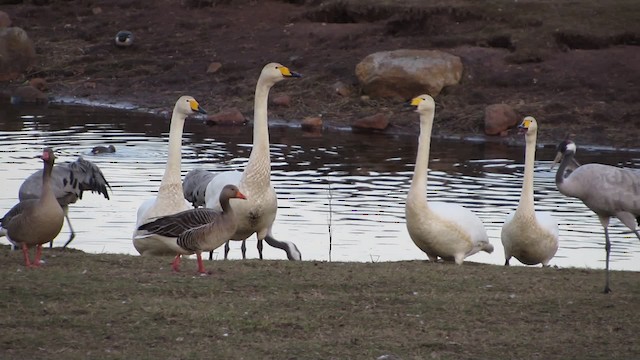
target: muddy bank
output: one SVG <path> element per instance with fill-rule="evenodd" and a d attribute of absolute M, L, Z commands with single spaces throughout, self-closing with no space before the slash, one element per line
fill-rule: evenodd
<path fill-rule="evenodd" d="M 50 84 L 46 95 L 66 101 L 130 105 L 140 111 L 169 111 L 180 94 L 194 95 L 211 114 L 235 106 L 248 118 L 252 117 L 253 90 L 261 67 L 276 60 L 305 75 L 302 79 L 279 84 L 272 91 L 272 98 L 282 94 L 292 96 L 289 106 L 270 105 L 270 116 L 296 124 L 307 116 L 321 116 L 326 126 L 348 128 L 352 120 L 382 112 L 390 117 L 388 132 L 416 132 L 418 125 L 416 114 L 402 110 L 405 99 L 367 99 L 362 92 L 353 72 L 357 63 L 372 52 L 402 48 L 427 48 L 448 51 L 463 58 L 464 72 L 461 84 L 446 88 L 437 98 L 435 136 L 483 138 L 483 110 L 488 104 L 507 103 L 521 115 L 535 115 L 541 125 L 539 141 L 552 144 L 572 133 L 577 143 L 618 147 L 636 147 L 640 131 L 640 97 L 635 90 L 640 84 L 640 51 L 638 45 L 638 25 L 626 22 L 640 7 L 621 0 L 604 7 L 588 0 L 549 9 L 547 4 L 510 5 L 504 1 L 493 1 L 479 9 L 470 2 L 449 6 L 438 3 L 390 5 L 353 1 L 319 3 L 314 1 L 261 1 L 257 2 L 187 1 L 87 1 L 71 6 L 67 1 L 53 1 L 31 2 L 2 6 L 15 25 L 24 28 L 35 43 L 38 61 L 26 75 L 0 84 L 5 95 L 28 78 L 43 77 Z M 135 34 L 134 46 L 117 49 L 113 44 L 114 35 L 125 28 Z M 598 23 L 586 30 L 580 23 L 584 18 L 577 8 L 599 11 Z M 348 94 L 335 92 L 337 81 L 347 85 Z M 214 61 L 222 65 L 216 72 L 206 72 Z"/>

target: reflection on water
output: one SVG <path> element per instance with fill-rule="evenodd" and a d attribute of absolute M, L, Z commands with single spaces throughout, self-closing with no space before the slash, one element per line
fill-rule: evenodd
<path fill-rule="evenodd" d="M 274 231 L 276 237 L 295 242 L 307 260 L 355 261 L 367 262 L 426 259 L 425 255 L 410 240 L 404 224 L 404 201 L 409 188 L 417 144 L 416 136 L 357 135 L 346 132 L 325 132 L 322 137 L 306 134 L 295 128 L 273 125 L 270 129 L 273 183 L 278 193 L 279 210 Z M 156 192 L 163 174 L 167 148 L 169 120 L 142 114 L 71 107 L 60 107 L 17 109 L 0 104 L 0 177 L 1 181 L 0 212 L 4 213 L 15 204 L 20 183 L 30 174 L 42 167 L 41 163 L 33 158 L 45 145 L 54 147 L 61 161 L 72 161 L 81 155 L 94 162 L 101 168 L 113 189 L 111 201 L 90 193 L 70 208 L 70 215 L 77 235 L 71 246 L 90 252 L 138 254 L 130 243 L 138 205 Z M 474 210 L 484 222 L 496 251 L 492 254 L 481 253 L 470 257 L 471 261 L 498 264 L 505 262 L 499 232 L 505 216 L 517 206 L 523 174 L 524 147 L 500 144 L 433 140 L 428 188 L 430 199 L 457 202 Z M 560 225 L 560 249 L 551 264 L 560 266 L 603 268 L 604 255 L 602 230 L 595 215 L 578 200 L 565 197 L 556 190 L 550 165 L 555 153 L 554 148 L 540 148 L 537 153 L 535 176 L 536 209 L 553 212 Z M 183 174 L 194 168 L 201 167 L 215 172 L 243 168 L 251 151 L 252 127 L 207 127 L 197 120 L 187 120 L 183 144 Z M 640 271 L 640 241 L 617 221 L 612 220 L 612 269 Z M 640 168 L 640 157 L 637 152 L 591 151 L 581 148 L 577 156 L 583 163 L 596 162 Z M 95 145 L 115 144 L 117 153 L 91 156 L 90 151 Z M 265 246 L 265 258 L 287 259 L 282 251 Z M 248 241 L 248 257 L 256 258 L 255 238 Z M 239 242 L 233 242 L 230 257 L 240 258 Z M 61 245 L 68 237 L 67 225 L 54 243 Z M 218 249 L 215 256 L 222 258 Z"/>

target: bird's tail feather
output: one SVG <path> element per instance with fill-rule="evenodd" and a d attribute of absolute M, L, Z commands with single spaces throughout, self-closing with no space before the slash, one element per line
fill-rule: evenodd
<path fill-rule="evenodd" d="M 99 167 L 93 163 L 80 157 L 79 157 L 77 161 L 69 164 L 69 168 L 71 169 L 72 173 L 78 180 L 80 184 L 80 191 L 86 191 L 96 192 L 103 195 L 107 199 L 109 199 L 109 194 L 106 188 L 111 189 L 110 184 L 108 183 Z M 82 192 L 79 195 L 80 200 L 82 197 Z"/>

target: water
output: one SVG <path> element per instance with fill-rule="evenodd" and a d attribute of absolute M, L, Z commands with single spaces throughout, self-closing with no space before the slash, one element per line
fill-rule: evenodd
<path fill-rule="evenodd" d="M 296 242 L 305 260 L 320 260 L 370 262 L 427 259 L 409 238 L 404 223 L 404 202 L 410 183 L 417 146 L 416 136 L 357 135 L 347 131 L 330 131 L 321 136 L 307 134 L 296 128 L 272 124 L 270 131 L 272 166 L 272 180 L 278 194 L 279 208 L 274 234 L 277 238 Z M 92 253 L 113 253 L 136 254 L 131 239 L 138 206 L 157 191 L 164 169 L 167 149 L 169 120 L 136 113 L 91 109 L 82 107 L 14 108 L 0 104 L 0 212 L 4 213 L 17 202 L 18 189 L 25 178 L 42 167 L 41 161 L 33 158 L 46 146 L 54 146 L 60 161 L 74 161 L 79 154 L 99 165 L 112 187 L 111 200 L 89 193 L 70 208 L 69 214 L 77 236 L 70 246 Z M 500 229 L 505 216 L 517 206 L 523 174 L 524 146 L 450 140 L 433 140 L 428 188 L 430 199 L 452 201 L 471 208 L 484 222 L 495 250 L 493 254 L 480 253 L 467 260 L 502 265 L 504 256 L 500 238 Z M 604 268 L 603 232 L 596 216 L 578 200 L 565 197 L 556 190 L 551 163 L 556 151 L 551 147 L 538 149 L 535 173 L 536 210 L 551 211 L 560 224 L 560 247 L 551 264 L 563 267 Z M 183 173 L 198 167 L 214 171 L 244 168 L 251 149 L 252 127 L 209 127 L 196 120 L 187 120 L 183 142 Z M 611 228 L 613 269 L 640 271 L 640 241 L 614 218 Z M 621 152 L 580 148 L 577 156 L 582 163 L 595 162 L 640 168 L 640 152 Z M 115 144 L 117 153 L 91 156 L 90 151 L 95 145 Z M 283 251 L 265 245 L 265 259 L 287 259 Z M 247 257 L 257 258 L 255 237 L 247 242 Z M 233 242 L 229 258 L 241 259 L 240 242 Z M 69 236 L 67 224 L 54 242 L 60 247 Z M 221 248 L 213 256 L 222 259 Z"/>

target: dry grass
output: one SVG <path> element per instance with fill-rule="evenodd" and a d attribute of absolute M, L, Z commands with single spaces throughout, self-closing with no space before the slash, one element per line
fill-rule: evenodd
<path fill-rule="evenodd" d="M 613 294 L 601 294 L 605 274 L 600 270 L 506 267 L 469 263 L 459 266 L 421 262 L 368 263 L 285 262 L 281 261 L 218 261 L 206 263 L 213 276 L 194 276 L 195 260 L 185 261 L 182 274 L 171 273 L 168 258 L 146 258 L 123 255 L 94 255 L 77 252 L 45 251 L 46 265 L 36 270 L 22 268 L 20 254 L 4 247 L 0 250 L 2 282 L 0 323 L 4 329 L 0 349 L 1 359 L 45 358 L 50 359 L 100 358 L 171 359 L 211 358 L 216 359 L 375 359 L 383 355 L 394 355 L 398 359 L 603 359 L 640 357 L 638 306 L 640 302 L 640 274 L 633 272 L 613 272 L 612 277 Z"/>

